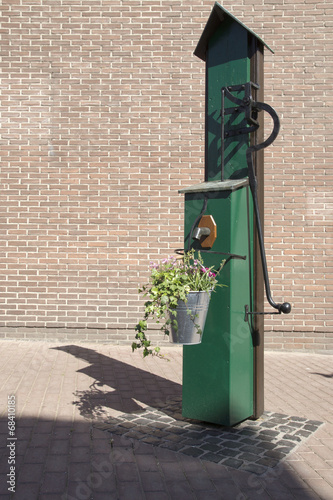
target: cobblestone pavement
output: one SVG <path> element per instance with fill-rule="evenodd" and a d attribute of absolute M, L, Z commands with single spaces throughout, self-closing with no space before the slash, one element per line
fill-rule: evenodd
<path fill-rule="evenodd" d="M 333 493 L 333 356 L 303 353 L 265 352 L 265 414 L 256 421 L 246 421 L 232 428 L 206 424 L 181 418 L 181 388 L 182 348 L 163 348 L 170 361 L 155 358 L 144 359 L 137 353 L 132 354 L 129 346 L 119 346 L 79 343 L 70 345 L 0 340 L 1 393 L 0 398 L 1 421 L 0 426 L 1 459 L 0 476 L 0 499 L 37 500 L 221 500 L 264 500 L 273 499 L 332 500 Z"/>

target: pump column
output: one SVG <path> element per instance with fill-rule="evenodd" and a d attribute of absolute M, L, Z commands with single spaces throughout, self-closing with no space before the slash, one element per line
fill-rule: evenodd
<path fill-rule="evenodd" d="M 222 115 L 221 88 L 251 82 L 260 85 L 255 99 L 262 100 L 263 86 L 263 49 L 266 44 L 256 35 L 216 2 L 194 54 L 206 62 L 205 172 L 204 183 L 179 191 L 185 195 L 185 250 L 192 248 L 201 251 L 206 266 L 218 268 L 221 261 L 227 260 L 218 280 L 228 287 L 219 287 L 212 295 L 201 345 L 183 347 L 183 416 L 224 425 L 233 425 L 247 418 L 258 418 L 263 411 L 263 317 L 252 315 L 250 321 L 244 321 L 246 304 L 254 311 L 263 311 L 263 283 L 260 258 L 256 234 L 252 199 L 249 187 L 246 151 L 250 145 L 250 134 L 232 135 L 228 138 L 222 137 L 224 129 L 242 128 L 244 116 Z M 216 239 L 210 249 L 201 247 L 200 242 L 193 238 L 193 224 L 200 215 L 212 216 L 216 224 Z M 263 212 L 263 154 L 259 151 L 253 159 L 257 174 L 260 209 Z M 252 133 L 253 141 L 259 141 Z M 234 105 L 227 102 L 227 107 Z"/>

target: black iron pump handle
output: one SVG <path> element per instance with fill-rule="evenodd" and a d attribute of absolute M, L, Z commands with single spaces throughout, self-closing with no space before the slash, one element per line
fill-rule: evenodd
<path fill-rule="evenodd" d="M 274 125 L 273 129 L 269 137 L 263 142 L 249 147 L 246 152 L 246 156 L 248 167 L 249 183 L 253 199 L 258 235 L 262 264 L 265 286 L 267 300 L 272 307 L 278 310 L 279 313 L 289 314 L 291 310 L 291 305 L 287 302 L 279 304 L 274 301 L 271 294 L 268 273 L 266 255 L 264 245 L 263 235 L 260 217 L 257 190 L 257 182 L 254 169 L 252 155 L 253 152 L 258 151 L 270 145 L 278 135 L 280 127 L 280 122 L 277 114 L 272 107 L 265 103 L 252 101 L 252 108 L 265 111 L 272 117 Z"/>

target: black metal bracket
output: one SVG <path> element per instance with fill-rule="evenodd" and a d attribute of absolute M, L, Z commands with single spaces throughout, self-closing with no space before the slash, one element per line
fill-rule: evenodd
<path fill-rule="evenodd" d="M 234 253 L 221 252 L 208 250 L 200 249 L 200 252 L 203 253 L 209 253 L 214 254 L 227 256 L 228 258 L 228 260 L 233 258 L 237 259 L 246 260 L 246 255 L 232 254 Z"/>
<path fill-rule="evenodd" d="M 203 253 L 209 253 L 219 255 L 223 255 L 229 258 L 226 260 L 235 259 L 245 260 L 247 259 L 246 255 L 242 255 L 224 252 L 214 251 L 202 249 L 200 249 L 200 252 Z M 179 255 L 184 255 L 185 251 L 186 250 L 182 248 L 181 249 L 177 249 L 173 250 Z"/>
<path fill-rule="evenodd" d="M 221 114 L 224 115 L 245 112 L 245 118 L 249 124 L 255 125 L 258 129 L 259 125 L 257 118 L 257 114 L 259 110 L 256 107 L 255 102 L 252 97 L 252 89 L 258 90 L 260 86 L 252 82 L 248 82 L 241 85 L 237 85 L 225 87 L 222 88 L 222 92 L 223 96 L 228 98 L 232 102 L 237 105 L 235 107 L 224 109 L 224 98 L 222 101 L 222 107 Z M 241 99 L 233 95 L 232 92 L 239 92 L 244 90 L 244 97 Z"/>
<path fill-rule="evenodd" d="M 260 87 L 252 82 L 248 82 L 241 85 L 236 85 L 222 88 L 221 129 L 222 140 L 221 153 L 221 176 L 223 181 L 224 173 L 224 139 L 232 135 L 249 133 L 259 129 L 259 123 L 257 120 L 257 113 L 263 110 L 267 112 L 273 120 L 273 130 L 267 139 L 261 143 L 252 145 L 247 148 L 246 157 L 248 168 L 249 185 L 252 195 L 261 257 L 265 286 L 266 296 L 269 303 L 272 307 L 279 311 L 271 314 L 289 314 L 291 310 L 291 305 L 287 302 L 280 304 L 274 301 L 271 294 L 267 267 L 267 263 L 264 245 L 263 234 L 260 216 L 257 189 L 257 181 L 254 168 L 252 154 L 269 146 L 276 138 L 280 129 L 280 122 L 277 114 L 273 108 L 267 104 L 257 101 L 252 98 L 252 90 L 256 90 Z M 244 112 L 249 127 L 242 126 L 231 131 L 224 131 L 224 115 L 229 114 Z M 237 106 L 225 109 L 224 102 L 226 97 Z M 233 95 L 232 92 L 239 92 L 244 91 L 244 97 L 241 99 Z M 264 313 L 249 312 L 247 307 L 245 314 L 247 319 L 249 314 L 270 314 Z"/>
<path fill-rule="evenodd" d="M 255 107 L 257 103 L 252 99 L 252 89 L 259 89 L 258 85 L 252 82 L 248 82 L 244 84 L 225 87 L 221 88 L 221 135 L 222 139 L 221 144 L 221 180 L 224 181 L 224 140 L 236 136 L 238 136 L 254 132 L 259 128 L 259 123 L 257 119 L 259 108 Z M 245 118 L 250 126 L 235 127 L 237 128 L 225 131 L 224 120 L 224 116 L 229 115 L 233 115 L 235 116 L 240 114 L 244 112 Z M 225 98 L 237 105 L 230 108 L 225 108 Z M 244 91 L 244 97 L 241 99 L 233 95 L 232 92 L 240 92 Z"/>
<path fill-rule="evenodd" d="M 204 201 L 202 209 L 200 213 L 196 219 L 195 220 L 191 228 L 188 241 L 187 250 L 188 251 L 190 250 L 193 237 L 194 228 L 195 228 L 198 222 L 201 218 L 207 209 L 208 199 L 207 194 L 204 199 Z M 233 258 L 237 259 L 246 260 L 246 256 L 230 253 L 214 251 L 210 250 L 200 249 L 200 252 L 209 253 L 227 256 L 228 257 L 228 261 Z"/>
<path fill-rule="evenodd" d="M 247 305 L 245 305 L 245 312 L 244 321 L 247 322 L 249 321 L 249 315 L 277 315 L 281 314 L 281 311 L 277 312 L 255 312 L 249 311 L 249 306 Z"/>

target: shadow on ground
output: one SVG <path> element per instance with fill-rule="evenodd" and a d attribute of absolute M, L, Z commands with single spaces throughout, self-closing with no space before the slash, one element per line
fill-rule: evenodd
<path fill-rule="evenodd" d="M 8 492 L 7 475 L 9 473 L 7 440 L 8 422 L 4 419 L 0 419 L 1 455 L 0 492 L 1 500 L 41 500 L 45 498 L 56 498 L 60 500 L 90 500 L 94 499 L 123 500 L 134 500 L 159 499 L 177 500 L 181 499 L 194 500 L 205 498 L 212 500 L 283 499 L 319 500 L 318 496 L 311 492 L 283 463 L 274 469 L 259 477 L 253 474 L 240 471 L 161 448 L 157 448 L 136 440 L 117 435 L 110 439 L 110 434 L 95 428 L 88 422 L 74 422 L 63 419 L 56 421 L 35 417 L 18 419 L 16 436 L 15 455 L 14 493 Z"/>
<path fill-rule="evenodd" d="M 156 492 L 166 491 L 166 498 L 199 498 L 195 493 L 197 487 L 203 494 L 203 485 L 207 485 L 207 493 L 210 499 L 221 499 L 245 500 L 249 498 L 267 498 L 268 493 L 273 500 L 280 498 L 288 499 L 316 500 L 320 499 L 295 473 L 282 459 L 281 450 L 273 443 L 275 426 L 297 423 L 297 419 L 283 415 L 270 415 L 274 419 L 262 431 L 261 438 L 266 434 L 265 438 L 256 443 L 246 425 L 244 435 L 222 426 L 213 426 L 214 432 L 203 423 L 191 422 L 186 430 L 182 430 L 183 422 L 179 414 L 179 402 L 181 398 L 181 385 L 88 348 L 72 345 L 55 348 L 90 364 L 78 371 L 93 379 L 88 390 L 75 393 L 76 401 L 72 402 L 89 422 L 80 424 L 79 432 L 64 421 L 62 430 L 48 429 L 48 423 L 36 421 L 36 428 L 31 430 L 34 435 L 29 437 L 28 464 L 34 459 L 41 465 L 43 454 L 38 451 L 39 438 L 35 441 L 36 432 L 41 433 L 43 428 L 47 430 L 49 440 L 67 434 L 66 441 L 83 449 L 89 440 L 91 450 L 94 436 L 98 435 L 99 451 L 103 450 L 100 443 L 107 443 L 102 457 L 106 473 L 99 471 L 96 451 L 85 458 L 90 466 L 90 476 L 86 467 L 72 467 L 73 471 L 86 470 L 86 474 L 73 475 L 76 496 L 69 496 L 69 489 L 63 498 L 93 498 L 94 493 L 102 490 L 114 494 L 116 499 L 144 498 L 145 492 L 151 488 L 146 481 L 145 470 L 141 471 L 138 462 L 149 455 L 150 478 L 156 477 Z M 265 467 L 260 471 L 245 470 L 236 465 L 217 463 L 216 449 L 226 437 L 230 445 L 228 452 L 232 451 L 233 432 L 235 437 L 249 440 L 241 445 L 252 447 L 247 453 L 253 453 L 255 446 L 266 443 L 266 450 L 275 453 L 270 467 Z M 186 447 L 194 452 L 183 453 L 171 447 L 163 432 L 170 432 L 162 426 L 156 431 L 160 433 L 158 444 L 151 441 L 151 427 L 147 433 L 147 423 L 139 420 L 148 417 L 151 412 L 150 420 L 161 424 L 164 417 L 171 419 L 173 445 L 185 437 L 201 441 Z M 298 424 L 311 435 L 321 423 L 300 420 Z M 207 453 L 211 453 L 212 460 L 196 456 L 195 450 L 203 446 L 208 446 Z M 109 420 L 106 413 L 107 408 L 122 413 L 120 417 Z M 45 492 L 51 493 L 47 488 L 47 481 L 41 478 L 40 483 Z M 21 423 L 21 427 L 29 428 L 32 424 L 31 419 Z M 131 486 L 125 481 L 129 473 L 135 474 L 130 478 Z M 289 443 L 291 452 L 299 442 Z M 65 457 L 72 463 L 75 453 Z M 39 498 L 31 492 L 27 499 Z M 18 475 L 24 484 L 25 473 Z M 91 470 L 93 459 L 97 465 Z M 133 485 L 137 488 L 134 495 Z M 307 429 L 305 425 L 313 425 Z M 248 455 L 248 463 L 252 462 Z"/>
<path fill-rule="evenodd" d="M 165 403 L 168 398 L 181 396 L 182 386 L 164 378 L 105 355 L 99 353 L 92 349 L 74 345 L 60 346 L 52 349 L 63 351 L 91 364 L 78 372 L 83 373 L 93 379 L 88 391 L 78 391 L 75 395 L 77 400 L 75 403 L 84 417 L 89 418 L 103 418 L 107 413 L 107 409 L 130 413 L 142 411 L 143 405 L 153 405 L 157 403 Z"/>
<path fill-rule="evenodd" d="M 333 378 L 333 373 L 329 374 L 320 373 L 316 372 L 310 372 L 314 375 L 318 375 L 326 378 Z"/>

